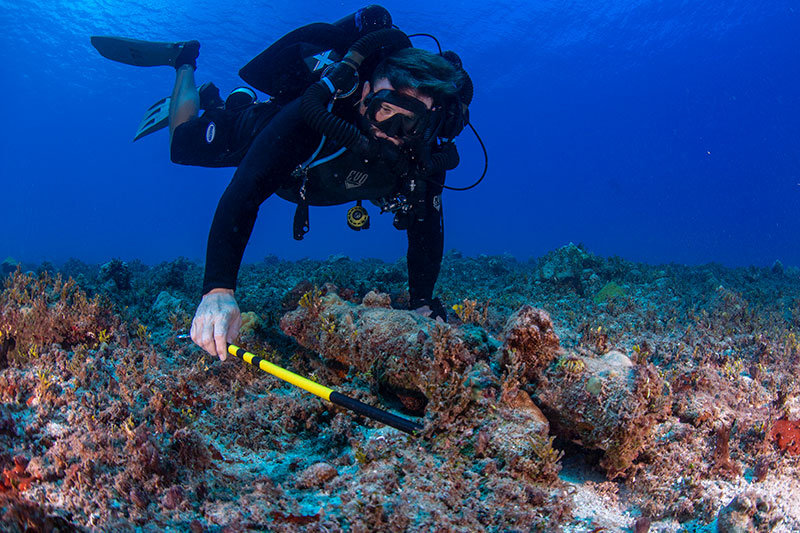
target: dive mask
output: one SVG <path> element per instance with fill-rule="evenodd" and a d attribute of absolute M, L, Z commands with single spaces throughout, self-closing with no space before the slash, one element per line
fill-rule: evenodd
<path fill-rule="evenodd" d="M 429 123 L 430 111 L 424 103 L 417 99 L 394 90 L 384 89 L 369 94 L 365 98 L 364 103 L 366 107 L 366 118 L 376 127 L 390 137 L 399 138 L 413 138 L 422 134 Z M 381 121 L 377 120 L 378 113 L 383 109 L 386 113 L 393 113 L 390 117 Z M 390 106 L 401 108 L 403 112 L 394 109 Z"/>

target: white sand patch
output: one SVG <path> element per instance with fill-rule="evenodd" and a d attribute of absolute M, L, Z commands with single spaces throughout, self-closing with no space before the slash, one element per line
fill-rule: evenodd
<path fill-rule="evenodd" d="M 582 482 L 567 482 L 573 495 L 574 506 L 572 523 L 566 525 L 563 531 L 578 533 L 591 532 L 603 528 L 608 531 L 632 531 L 634 523 L 640 515 L 638 510 L 625 504 L 624 497 L 620 498 L 618 493 L 620 485 L 610 481 L 603 482 L 586 480 Z M 779 533 L 800 532 L 800 470 L 793 467 L 778 475 L 769 475 L 763 482 L 757 483 L 741 478 L 733 481 L 709 480 L 702 482 L 706 493 L 713 496 L 720 504 L 720 508 L 727 506 L 739 493 L 749 490 L 755 491 L 773 504 L 773 514 L 782 520 L 772 532 Z M 653 521 L 648 533 L 676 533 L 690 531 L 697 533 L 717 533 L 716 520 L 708 524 L 696 521 L 686 524 L 671 519 L 662 521 Z M 591 477 L 584 465 L 573 465 L 568 469 L 570 476 Z"/>
<path fill-rule="evenodd" d="M 800 531 L 800 471 L 795 468 L 788 473 L 777 476 L 768 476 L 762 483 L 754 484 L 753 487 L 771 498 L 776 505 L 779 516 L 783 517 L 783 521 L 776 527 L 775 532 L 795 532 Z"/>
<path fill-rule="evenodd" d="M 567 483 L 573 488 L 574 514 L 572 523 L 565 526 L 564 531 L 573 532 L 590 532 L 602 528 L 612 531 L 623 531 L 632 527 L 636 519 L 635 515 L 631 514 L 631 510 L 623 508 L 620 504 L 618 494 L 619 486 L 612 482 L 598 482 L 587 481 L 583 483 Z"/>

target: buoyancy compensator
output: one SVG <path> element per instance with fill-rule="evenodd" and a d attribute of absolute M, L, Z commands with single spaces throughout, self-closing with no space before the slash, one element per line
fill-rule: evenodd
<path fill-rule="evenodd" d="M 334 100 L 349 97 L 370 74 L 380 60 L 398 50 L 412 46 L 408 36 L 392 26 L 391 17 L 386 9 L 372 4 L 332 24 L 324 23 L 309 24 L 289 33 L 270 46 L 241 69 L 239 74 L 245 82 L 270 95 L 279 105 L 301 97 L 301 111 L 307 124 L 324 137 L 314 156 L 295 171 L 301 185 L 289 199 L 298 203 L 294 226 L 294 238 L 300 240 L 308 230 L 308 202 L 305 197 L 309 168 L 329 162 L 344 153 L 364 163 L 387 161 L 387 150 L 375 150 L 376 143 L 357 126 L 331 112 Z M 444 186 L 432 177 L 457 166 L 460 161 L 453 140 L 469 123 L 469 106 L 474 90 L 457 54 L 439 49 L 440 54 L 464 74 L 464 82 L 457 96 L 438 103 L 424 134 L 423 157 L 417 157 L 414 170 L 402 171 L 403 179 L 411 182 L 411 187 L 403 187 L 405 193 L 382 204 L 382 212 L 395 212 L 395 226 L 405 230 L 418 206 L 424 203 L 425 180 Z M 369 223 L 361 225 L 348 224 L 365 230 Z M 358 216 L 367 212 L 358 204 Z M 336 150 L 329 148 L 337 145 L 342 148 Z"/>

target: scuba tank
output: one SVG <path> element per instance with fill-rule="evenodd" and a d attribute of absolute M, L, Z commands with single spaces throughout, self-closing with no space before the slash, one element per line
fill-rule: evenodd
<path fill-rule="evenodd" d="M 288 33 L 242 67 L 239 72 L 240 77 L 251 86 L 269 95 L 279 104 L 284 104 L 300 96 L 313 83 L 319 80 L 325 68 L 341 60 L 351 46 L 359 39 L 372 32 L 391 27 L 392 21 L 389 12 L 381 6 L 370 5 L 333 23 L 314 23 L 303 26 Z"/>

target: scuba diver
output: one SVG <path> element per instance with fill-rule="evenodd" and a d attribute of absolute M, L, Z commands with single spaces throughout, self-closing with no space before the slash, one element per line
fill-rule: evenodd
<path fill-rule="evenodd" d="M 196 86 L 195 73 L 200 44 L 196 41 L 165 43 L 110 37 L 92 37 L 92 44 L 107 58 L 138 66 L 173 66 L 177 73 L 172 95 L 156 103 L 146 114 L 136 138 L 169 126 L 171 160 L 177 164 L 237 168 L 218 204 L 209 233 L 202 296 L 191 326 L 191 339 L 211 355 L 226 360 L 228 342 L 233 342 L 240 332 L 241 316 L 234 294 L 239 268 L 261 204 L 273 194 L 297 204 L 293 225 L 293 238 L 300 240 L 310 228 L 308 207 L 356 203 L 347 213 L 347 224 L 357 230 L 369 228 L 369 217 L 361 202 L 369 200 L 394 215 L 394 227 L 407 231 L 410 308 L 432 318 L 446 319 L 445 310 L 433 293 L 443 254 L 443 221 L 441 196 L 446 173 L 460 162 L 453 139 L 468 125 L 468 107 L 472 98 L 472 83 L 455 52 L 435 53 L 412 47 L 408 36 L 392 26 L 390 14 L 383 7 L 371 5 L 332 24 L 314 23 L 290 32 L 243 67 L 239 74 L 245 82 L 272 97 L 266 102 L 257 101 L 255 91 L 246 87 L 236 89 L 223 101 L 212 83 Z"/>

